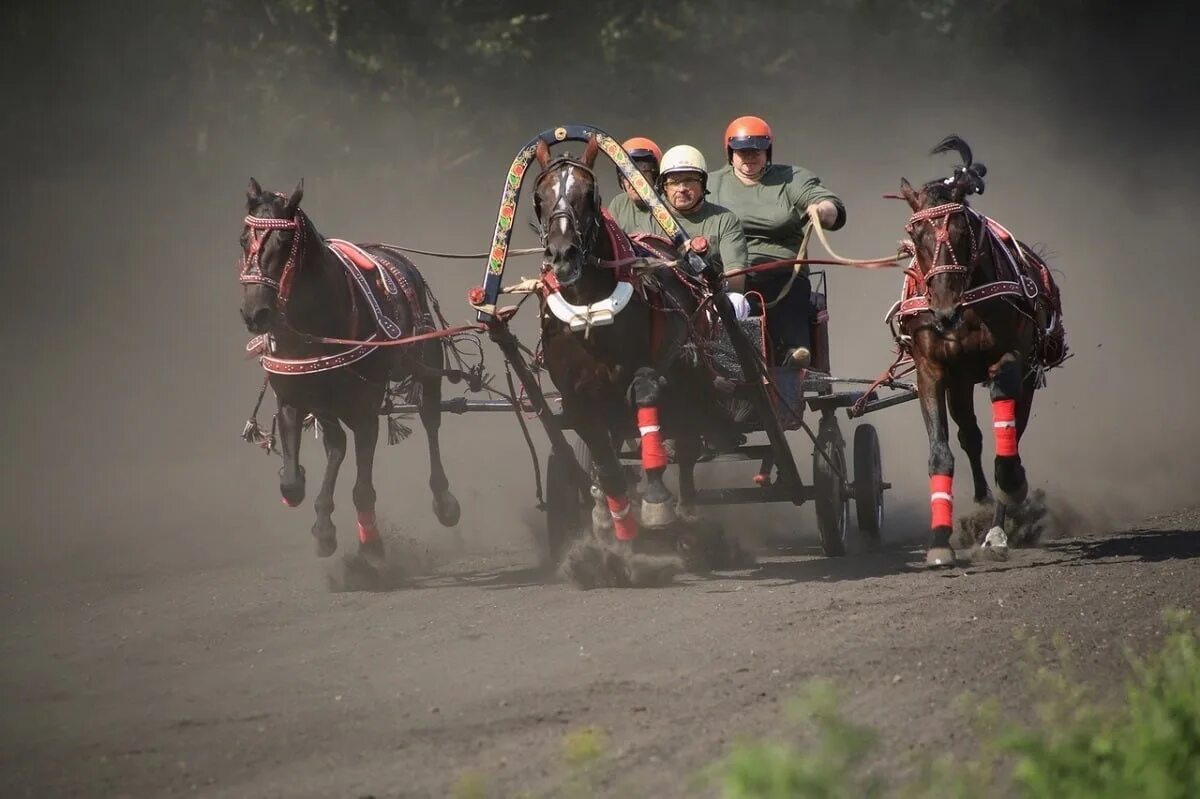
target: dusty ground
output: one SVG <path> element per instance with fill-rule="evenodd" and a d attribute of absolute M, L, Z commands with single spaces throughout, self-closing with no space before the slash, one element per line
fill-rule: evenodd
<path fill-rule="evenodd" d="M 1162 606 L 1195 607 L 1200 574 L 1200 511 L 1150 519 L 1138 529 L 1049 542 L 1001 564 L 977 565 L 937 574 L 915 571 L 919 550 L 903 546 L 831 561 L 810 550 L 764 556 L 757 569 L 705 578 L 686 577 L 667 589 L 585 591 L 541 580 L 527 550 L 488 553 L 440 564 L 402 590 L 368 593 L 328 593 L 313 558 L 300 546 L 203 568 L 138 570 L 93 560 L 70 582 L 7 569 L 0 661 L 4 699 L 0 796 L 441 797 L 461 774 L 479 772 L 497 796 L 553 786 L 568 776 L 562 753 L 564 734 L 591 724 L 605 730 L 618 763 L 603 787 L 611 796 L 689 796 L 688 780 L 741 733 L 765 731 L 780 722 L 782 704 L 808 677 L 833 676 L 847 692 L 849 715 L 882 731 L 883 764 L 903 768 L 932 747 L 966 747 L 960 713 L 944 701 L 971 687 L 998 695 L 1012 707 L 1021 703 L 1017 631 L 1066 634 L 1090 678 L 1109 683 L 1123 674 L 1122 645 L 1146 646 L 1159 633 Z"/>

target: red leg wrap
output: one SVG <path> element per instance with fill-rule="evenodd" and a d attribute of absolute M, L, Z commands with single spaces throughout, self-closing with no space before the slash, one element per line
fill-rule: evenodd
<path fill-rule="evenodd" d="M 953 475 L 932 475 L 930 479 L 931 491 L 932 528 L 953 527 Z"/>
<path fill-rule="evenodd" d="M 637 413 L 637 421 L 641 437 L 641 456 L 643 469 L 649 470 L 663 468 L 668 464 L 668 458 L 663 446 L 659 423 L 658 410 L 655 406 L 638 408 Z"/>
<path fill-rule="evenodd" d="M 997 456 L 1016 456 L 1018 452 L 1018 442 L 1016 422 L 1016 400 L 1012 399 L 993 400 L 993 422 Z"/>
<path fill-rule="evenodd" d="M 636 517 L 632 511 L 632 505 L 627 497 L 618 497 L 607 496 L 606 500 L 614 523 L 614 534 L 617 539 L 623 541 L 632 541 L 638 536 L 638 525 Z"/>
<path fill-rule="evenodd" d="M 376 522 L 376 517 L 374 511 L 367 512 L 358 512 L 357 517 L 357 524 L 359 541 L 364 544 L 379 541 L 380 537 Z"/>

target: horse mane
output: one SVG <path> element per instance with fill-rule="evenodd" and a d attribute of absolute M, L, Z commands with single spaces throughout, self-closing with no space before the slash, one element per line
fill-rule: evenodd
<path fill-rule="evenodd" d="M 925 183 L 922 188 L 922 194 L 930 207 L 934 206 L 956 202 L 955 197 L 955 184 L 947 184 L 943 179 L 934 179 Z M 961 203 L 967 204 L 965 197 Z"/>

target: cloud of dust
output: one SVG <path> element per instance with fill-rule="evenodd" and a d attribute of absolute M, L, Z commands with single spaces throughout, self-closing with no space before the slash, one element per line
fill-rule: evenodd
<path fill-rule="evenodd" d="M 1199 386 L 1192 346 L 1200 329 L 1191 306 L 1200 284 L 1193 262 L 1200 232 L 1188 219 L 1197 176 L 1170 171 L 1195 151 L 1183 136 L 1163 138 L 1150 150 L 1143 127 L 1083 124 L 1097 108 L 1063 107 L 1061 94 L 1036 71 L 998 62 L 966 64 L 954 81 L 865 55 L 858 63 L 761 96 L 733 78 L 650 108 L 590 104 L 576 95 L 558 102 L 512 99 L 525 112 L 521 126 L 481 132 L 478 153 L 445 169 L 429 164 L 421 144 L 395 137 L 392 144 L 418 179 L 376 172 L 369 145 L 358 155 L 354 143 L 387 141 L 391 133 L 365 109 L 346 150 L 334 153 L 291 142 L 282 149 L 270 130 L 246 131 L 241 146 L 193 161 L 148 145 L 187 124 L 185 95 L 175 117 L 146 125 L 145 140 L 66 169 L 34 169 L 4 204 L 4 293 L 13 299 L 3 330 L 16 356 L 3 361 L 5 549 L 56 558 L 67 544 L 83 554 L 116 549 L 148 566 L 217 563 L 261 550 L 308 551 L 311 509 L 323 461 L 320 443 L 306 437 L 302 451 L 310 479 L 308 500 L 299 512 L 282 509 L 277 494 L 277 462 L 237 439 L 262 380 L 258 367 L 241 356 L 247 335 L 236 312 L 241 294 L 235 275 L 244 185 L 251 174 L 271 189 L 286 190 L 305 177 L 305 207 L 320 232 L 347 238 L 457 251 L 486 250 L 505 171 L 516 149 L 538 130 L 568 121 L 590 121 L 618 136 L 650 135 L 664 147 L 685 142 L 701 147 L 713 168 L 724 162 L 720 136 L 728 119 L 747 112 L 765 115 L 776 130 L 775 160 L 809 166 L 846 200 L 850 222 L 832 239 L 843 255 L 869 257 L 891 253 L 902 234 L 907 208 L 880 195 L 895 190 L 902 174 L 915 182 L 947 173 L 951 161 L 924 155 L 945 133 L 959 132 L 989 167 L 988 192 L 975 203 L 1026 241 L 1043 244 L 1061 281 L 1072 360 L 1049 376 L 1022 447 L 1033 485 L 1096 516 L 1122 520 L 1196 500 L 1200 434 L 1189 409 Z M 381 445 L 375 474 L 381 513 L 421 540 L 525 552 L 531 548 L 532 471 L 519 430 L 509 414 L 489 414 L 443 419 L 442 448 L 450 481 L 464 508 L 459 533 L 441 530 L 429 509 L 427 458 L 422 431 L 397 447 Z M 899 291 L 898 273 L 828 270 L 833 368 L 840 376 L 873 377 L 890 362 L 891 343 L 881 317 Z M 894 525 L 925 529 L 927 443 L 917 407 L 912 404 L 877 414 Z M 464 293 L 479 282 L 483 263 L 416 258 L 452 323 L 471 319 Z M 762 508 L 766 524 L 812 528 L 811 510 Z M 352 461 L 341 475 L 336 522 L 351 531 Z M 531 244 L 526 198 L 514 246 Z M 794 436 L 802 476 L 809 474 L 810 445 Z M 533 274 L 534 262 L 513 259 L 509 277 Z M 483 343 L 492 373 L 503 369 L 498 350 Z M 984 428 L 990 412 L 982 389 L 977 404 Z M 531 313 L 519 329 L 532 342 Z M 604 168 L 606 198 L 616 189 Z M 548 449 L 534 426 L 540 458 Z M 259 421 L 270 421 L 269 396 Z"/>

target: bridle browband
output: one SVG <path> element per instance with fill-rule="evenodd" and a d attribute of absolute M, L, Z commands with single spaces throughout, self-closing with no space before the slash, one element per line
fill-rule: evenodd
<path fill-rule="evenodd" d="M 934 232 L 935 243 L 928 271 L 923 273 L 919 271 L 920 261 L 914 239 L 913 254 L 919 269 L 912 270 L 913 276 L 924 289 L 924 293 L 928 293 L 928 281 L 939 274 L 964 274 L 971 277 L 977 264 L 981 250 L 980 243 L 986 222 L 980 214 L 962 203 L 951 202 L 935 206 L 915 212 L 908 220 L 906 230 L 911 238 L 919 222 L 928 223 Z M 968 234 L 970 238 L 970 253 L 966 264 L 960 263 L 950 240 L 949 220 L 955 213 L 961 213 L 966 217 Z M 972 216 L 981 219 L 981 235 L 977 236 L 972 223 Z M 947 251 L 949 261 L 943 265 L 938 263 L 943 248 Z"/>
<path fill-rule="evenodd" d="M 277 313 L 282 317 L 289 298 L 295 273 L 301 261 L 303 241 L 307 227 L 303 212 L 298 209 L 291 220 L 247 215 L 243 223 L 250 234 L 250 241 L 241 260 L 239 282 L 243 284 L 261 284 L 274 289 L 277 294 Z M 294 231 L 290 252 L 279 279 L 275 280 L 263 272 L 261 261 L 262 248 L 270 232 L 276 230 L 289 230 Z"/>

